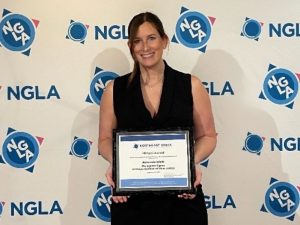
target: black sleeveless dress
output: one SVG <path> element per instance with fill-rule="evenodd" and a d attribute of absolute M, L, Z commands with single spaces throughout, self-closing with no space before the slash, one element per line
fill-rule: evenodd
<path fill-rule="evenodd" d="M 117 129 L 164 129 L 180 127 L 193 127 L 193 102 L 191 86 L 191 75 L 174 70 L 165 63 L 164 80 L 160 102 L 159 109 L 156 115 L 152 118 L 144 103 L 140 82 L 140 76 L 138 73 L 134 78 L 128 87 L 128 82 L 129 74 L 116 78 L 114 82 L 114 90 L 113 95 L 114 109 L 117 120 Z M 114 225 L 171 225 L 207 225 L 207 213 L 201 186 L 197 190 L 197 197 L 191 200 L 180 199 L 176 196 L 169 195 L 163 196 L 159 195 L 131 196 L 126 203 L 112 203 L 111 210 L 111 224 Z"/>

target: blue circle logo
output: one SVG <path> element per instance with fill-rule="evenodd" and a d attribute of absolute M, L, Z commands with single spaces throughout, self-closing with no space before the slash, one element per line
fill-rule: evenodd
<path fill-rule="evenodd" d="M 260 153 L 263 147 L 263 140 L 260 136 L 253 134 L 249 134 L 251 135 L 248 135 L 245 141 L 245 149 L 250 152 L 253 153 Z"/>
<path fill-rule="evenodd" d="M 98 218 L 106 222 L 110 222 L 111 220 L 110 206 L 112 202 L 111 189 L 111 187 L 107 186 L 103 186 L 99 189 L 98 189 L 93 199 L 92 205 L 92 209 L 97 218 Z"/>
<path fill-rule="evenodd" d="M 39 146 L 37 140 L 31 135 L 27 133 L 23 132 L 19 132 L 15 131 L 15 132 L 10 133 L 5 140 L 2 148 L 4 161 L 13 167 L 18 168 L 28 168 L 32 166 L 34 164 L 38 157 L 39 153 Z"/>
<path fill-rule="evenodd" d="M 83 24 L 79 22 L 74 22 L 70 24 L 68 31 L 68 35 L 73 41 L 77 41 L 79 42 L 84 41 L 87 35 L 87 27 Z"/>
<path fill-rule="evenodd" d="M 18 14 L 14 14 L 10 13 L 3 17 L 1 22 L 0 23 L 0 43 L 6 48 L 12 51 L 16 51 L 23 52 L 29 49 L 32 44 L 34 40 L 36 31 L 35 32 L 35 27 L 32 21 L 26 17 L 22 15 Z"/>
<path fill-rule="evenodd" d="M 90 96 L 93 102 L 99 105 L 100 103 L 103 92 L 110 81 L 115 79 L 115 78 L 119 76 L 115 73 L 107 71 L 101 71 L 97 73 L 96 73 L 90 85 Z"/>
<path fill-rule="evenodd" d="M 71 152 L 76 156 L 81 158 L 85 158 L 89 154 L 90 150 L 90 144 L 87 140 L 80 138 L 76 139 L 75 139 L 71 147 Z"/>
<path fill-rule="evenodd" d="M 207 43 L 211 35 L 212 26 L 208 18 L 202 14 L 198 12 L 192 11 L 187 11 L 183 13 L 182 13 L 176 24 L 176 32 L 175 34 L 178 41 L 185 46 L 191 48 L 199 49 L 205 46 Z"/>
<path fill-rule="evenodd" d="M 266 193 L 265 198 L 265 205 L 269 212 L 276 216 L 283 217 L 288 217 L 293 215 L 299 206 L 299 192 L 296 187 L 286 182 L 276 182 L 271 185 Z"/>
<path fill-rule="evenodd" d="M 263 85 L 263 92 L 266 98 L 267 98 L 272 102 L 276 104 L 283 105 L 287 105 L 294 101 L 298 93 L 299 86 L 299 82 L 298 78 L 295 74 L 288 70 L 280 68 L 275 68 L 271 70 L 270 70 L 265 79 Z"/>
<path fill-rule="evenodd" d="M 255 39 L 258 38 L 261 33 L 261 25 L 258 21 L 251 19 L 247 20 L 244 24 L 243 29 L 243 34 L 247 37 L 251 39 Z"/>

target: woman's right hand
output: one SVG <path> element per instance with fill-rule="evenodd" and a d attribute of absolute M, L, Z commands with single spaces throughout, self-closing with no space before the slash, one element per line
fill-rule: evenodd
<path fill-rule="evenodd" d="M 105 174 L 108 184 L 112 187 L 115 188 L 115 184 L 112 177 L 112 165 L 110 164 Z M 129 196 L 112 196 L 113 201 L 116 203 L 122 203 L 127 202 L 127 200 Z"/>

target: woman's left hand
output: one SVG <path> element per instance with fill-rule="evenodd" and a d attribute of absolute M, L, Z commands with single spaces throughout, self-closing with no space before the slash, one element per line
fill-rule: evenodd
<path fill-rule="evenodd" d="M 194 183 L 194 187 L 197 188 L 197 186 L 201 184 L 202 175 L 202 171 L 200 170 L 199 166 L 196 165 L 195 168 L 195 172 L 196 178 Z M 189 199 L 194 199 L 196 196 L 196 194 L 191 194 L 183 193 L 182 195 L 178 195 L 178 198 Z"/>

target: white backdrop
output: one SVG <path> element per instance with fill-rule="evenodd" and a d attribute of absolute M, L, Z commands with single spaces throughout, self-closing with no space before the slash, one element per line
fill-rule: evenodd
<path fill-rule="evenodd" d="M 173 68 L 199 76 L 210 93 L 218 135 L 218 143 L 215 153 L 201 166 L 203 173 L 203 184 L 209 216 L 209 225 L 256 224 L 299 224 L 299 192 L 300 178 L 299 174 L 300 146 L 299 120 L 300 102 L 298 97 L 300 44 L 299 0 L 281 1 L 234 1 L 201 0 L 197 1 L 145 1 L 131 0 L 99 1 L 93 0 L 81 1 L 35 0 L 29 1 L 1 0 L 0 5 L 1 18 L 0 23 L 0 144 L 0 224 L 9 225 L 25 224 L 50 225 L 108 224 L 110 197 L 104 174 L 108 165 L 97 153 L 99 99 L 107 81 L 113 78 L 114 74 L 121 75 L 129 72 L 133 65 L 127 46 L 127 25 L 134 14 L 150 10 L 160 17 L 171 40 L 175 37 L 178 43 L 171 41 L 164 57 Z M 185 35 L 181 36 L 179 21 L 184 22 L 184 16 L 190 22 Z M 191 45 L 190 40 L 195 41 L 196 47 Z M 199 22 L 192 26 L 192 20 Z M 201 38 L 198 34 L 207 35 Z M 197 26 L 202 21 L 201 27 Z"/>

